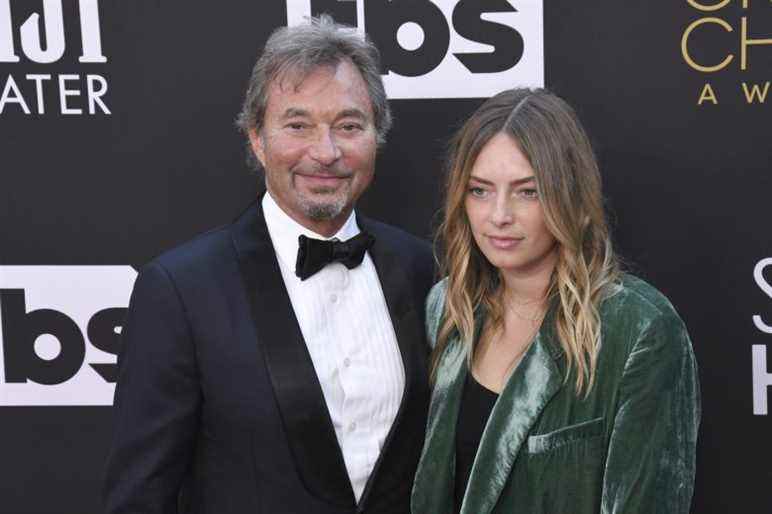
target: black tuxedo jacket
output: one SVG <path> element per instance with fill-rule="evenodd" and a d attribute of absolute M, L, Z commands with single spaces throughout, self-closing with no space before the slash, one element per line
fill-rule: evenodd
<path fill-rule="evenodd" d="M 424 327 L 424 300 L 433 280 L 433 259 L 426 243 L 395 228 L 359 217 L 359 226 L 377 238 L 370 252 L 378 273 L 397 338 L 405 370 L 405 387 L 402 403 L 359 504 L 357 506 L 324 398 L 287 294 L 259 203 L 253 205 L 231 225 L 209 232 L 157 258 L 141 270 L 134 287 L 119 360 L 120 373 L 115 396 L 115 435 L 106 473 L 104 499 L 106 514 L 206 513 L 213 514 L 281 514 L 408 513 L 411 486 L 424 438 L 429 392 L 427 381 L 428 349 Z"/>

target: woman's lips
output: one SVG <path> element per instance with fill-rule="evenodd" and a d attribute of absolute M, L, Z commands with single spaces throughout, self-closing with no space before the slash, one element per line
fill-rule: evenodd
<path fill-rule="evenodd" d="M 494 248 L 506 250 L 516 248 L 524 238 L 509 237 L 491 236 L 486 236 L 490 243 Z"/>

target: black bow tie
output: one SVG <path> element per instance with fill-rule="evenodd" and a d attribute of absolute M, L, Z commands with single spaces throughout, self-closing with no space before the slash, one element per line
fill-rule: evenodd
<path fill-rule="evenodd" d="M 374 237 L 365 232 L 360 232 L 358 235 L 346 241 L 313 239 L 303 235 L 299 235 L 299 246 L 296 264 L 296 274 L 301 280 L 305 280 L 320 270 L 328 264 L 334 262 L 339 262 L 351 269 L 361 264 L 365 253 L 374 243 Z"/>

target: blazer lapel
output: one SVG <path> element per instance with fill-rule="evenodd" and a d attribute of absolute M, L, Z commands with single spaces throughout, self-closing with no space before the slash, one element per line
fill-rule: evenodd
<path fill-rule="evenodd" d="M 289 445 L 302 481 L 312 494 L 335 505 L 354 508 L 355 498 L 320 385 L 287 292 L 259 203 L 251 206 L 233 225 L 233 237 L 257 335 L 257 343 L 262 349 Z"/>
<path fill-rule="evenodd" d="M 456 426 L 467 368 L 465 353 L 462 345 L 457 337 L 450 341 L 442 357 L 438 370 L 430 402 L 426 441 L 421 457 L 420 464 L 415 478 L 411 511 L 426 514 L 444 514 L 452 512 L 454 499 Z"/>
<path fill-rule="evenodd" d="M 552 342 L 549 331 L 543 327 L 508 381 L 493 409 L 484 431 L 471 472 L 460 514 L 487 514 L 492 511 L 504 486 L 507 482 L 514 462 L 528 434 L 544 408 L 563 384 L 563 378 L 555 359 L 561 354 Z M 550 326 L 552 321 L 546 318 L 543 326 Z"/>

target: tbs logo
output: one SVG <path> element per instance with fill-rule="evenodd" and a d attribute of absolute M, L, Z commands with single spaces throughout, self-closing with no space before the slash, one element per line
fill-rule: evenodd
<path fill-rule="evenodd" d="M 120 343 L 120 335 L 136 274 L 135 270 L 127 266 L 1 266 L 0 271 L 0 406 L 47 405 L 112 405 L 117 370 L 116 359 Z"/>
<path fill-rule="evenodd" d="M 287 0 L 287 18 L 289 26 L 301 24 L 306 17 L 329 13 L 339 22 L 358 27 L 359 32 L 366 32 L 379 48 L 383 63 L 382 73 L 388 96 L 397 99 L 422 98 L 460 98 L 489 97 L 505 89 L 517 86 L 540 87 L 544 85 L 543 0 Z"/>

